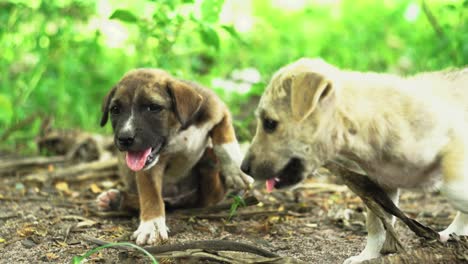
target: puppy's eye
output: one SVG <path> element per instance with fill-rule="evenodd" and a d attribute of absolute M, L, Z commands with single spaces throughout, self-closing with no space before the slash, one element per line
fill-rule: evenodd
<path fill-rule="evenodd" d="M 276 129 L 278 125 L 278 122 L 269 118 L 264 118 L 262 122 L 263 123 L 263 127 L 265 131 L 265 132 L 270 133 L 274 132 Z"/>
<path fill-rule="evenodd" d="M 145 110 L 153 113 L 157 113 L 161 111 L 162 109 L 163 111 L 163 107 L 161 105 L 155 104 L 150 104 L 146 106 L 145 105 Z"/>
<path fill-rule="evenodd" d="M 111 107 L 110 110 L 110 111 L 112 115 L 116 115 L 120 114 L 121 111 L 119 106 L 117 105 L 115 105 Z"/>

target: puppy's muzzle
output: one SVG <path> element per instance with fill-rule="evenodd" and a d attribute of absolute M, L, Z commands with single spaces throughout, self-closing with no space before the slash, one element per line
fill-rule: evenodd
<path fill-rule="evenodd" d="M 252 176 L 254 179 L 263 180 L 270 178 L 274 173 L 272 164 L 269 161 L 259 162 L 255 159 L 255 156 L 251 154 L 247 154 L 243 161 L 241 165 L 241 170 L 248 175 Z"/>
<path fill-rule="evenodd" d="M 120 133 L 117 138 L 117 142 L 119 147 L 119 149 L 126 149 L 130 148 L 133 144 L 135 140 L 135 136 L 131 134 L 125 133 Z"/>
<path fill-rule="evenodd" d="M 249 155 L 247 155 L 244 159 L 241 165 L 241 169 L 245 174 L 250 175 L 251 167 L 251 156 Z"/>

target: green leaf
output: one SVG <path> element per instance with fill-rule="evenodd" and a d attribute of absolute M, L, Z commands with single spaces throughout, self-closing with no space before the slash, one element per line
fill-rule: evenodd
<path fill-rule="evenodd" d="M 215 29 L 214 29 L 210 26 L 202 26 L 200 30 L 200 33 L 202 41 L 207 45 L 214 47 L 217 50 L 219 50 L 220 45 L 220 41 L 219 36 Z"/>
<path fill-rule="evenodd" d="M 229 222 L 236 213 L 237 213 L 237 208 L 238 210 L 239 206 L 244 207 L 246 207 L 246 205 L 245 201 L 242 196 L 238 195 L 228 196 L 231 197 L 232 197 L 234 201 L 233 202 L 231 205 L 229 214 L 228 219 Z"/>
<path fill-rule="evenodd" d="M 133 23 L 138 21 L 138 19 L 134 14 L 129 11 L 121 9 L 119 9 L 115 11 L 114 12 L 110 17 L 110 19 L 117 19 L 126 22 Z"/>
<path fill-rule="evenodd" d="M 202 20 L 209 23 L 213 23 L 217 21 L 218 21 L 221 10 L 224 3 L 224 0 L 203 0 L 202 4 L 201 5 L 201 10 Z"/>
<path fill-rule="evenodd" d="M 241 43 L 246 44 L 239 34 L 233 26 L 223 25 L 220 27 L 225 30 L 227 32 L 234 38 L 241 42 Z"/>
<path fill-rule="evenodd" d="M 0 123 L 4 123 L 8 125 L 11 121 L 11 119 L 13 115 L 13 107 L 11 101 L 7 96 L 0 94 Z"/>
<path fill-rule="evenodd" d="M 85 259 L 80 256 L 74 256 L 72 259 L 71 263 L 74 264 L 79 264 Z"/>

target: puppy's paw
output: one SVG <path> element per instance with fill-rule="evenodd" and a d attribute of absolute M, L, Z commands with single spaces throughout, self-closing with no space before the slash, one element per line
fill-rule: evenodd
<path fill-rule="evenodd" d="M 119 190 L 115 189 L 110 189 L 100 194 L 96 199 L 96 204 L 98 209 L 103 211 L 118 210 L 120 206 L 121 195 Z"/>
<path fill-rule="evenodd" d="M 213 149 L 220 162 L 221 168 L 221 173 L 224 179 L 225 187 L 229 189 L 233 189 L 238 190 L 243 189 L 247 189 L 251 187 L 250 185 L 254 182 L 254 179 L 241 171 L 240 166 L 242 160 L 242 156 L 237 142 L 233 142 L 220 145 L 215 145 Z"/>
<path fill-rule="evenodd" d="M 234 164 L 230 164 L 222 167 L 221 171 L 224 178 L 225 184 L 225 186 L 229 189 L 237 189 L 235 190 L 244 189 L 248 189 L 254 181 L 254 179 L 248 175 L 244 173 Z"/>
<path fill-rule="evenodd" d="M 445 231 L 441 231 L 440 233 L 439 231 L 439 238 L 441 242 L 446 242 L 448 241 L 450 237 L 450 233 Z"/>
<path fill-rule="evenodd" d="M 137 230 L 132 234 L 132 239 L 135 239 L 137 245 L 144 245 L 148 244 L 149 245 L 156 244 L 163 241 L 168 239 L 168 234 L 169 230 L 165 223 L 165 217 L 161 216 L 148 221 L 141 221 L 139 226 Z"/>
<path fill-rule="evenodd" d="M 374 255 L 367 254 L 364 252 L 362 252 L 362 253 L 356 256 L 351 257 L 347 259 L 342 263 L 345 264 L 357 264 L 363 262 L 363 261 L 375 258 L 380 257 L 380 254 Z"/>

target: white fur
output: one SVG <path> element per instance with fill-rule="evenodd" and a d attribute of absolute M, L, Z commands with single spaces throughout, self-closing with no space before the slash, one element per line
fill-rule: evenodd
<path fill-rule="evenodd" d="M 464 89 L 468 81 L 466 70 L 455 73 L 441 72 L 426 73 L 404 78 L 390 74 L 364 73 L 340 70 L 322 60 L 312 59 L 301 59 L 282 68 L 274 76 L 260 100 L 258 109 L 266 112 L 269 117 L 280 120 L 287 129 L 265 136 L 263 129 L 258 129 L 250 149 L 256 158 L 256 163 L 273 160 L 273 167 L 292 155 L 297 155 L 313 165 L 319 165 L 339 155 L 357 163 L 375 183 L 387 190 L 394 190 L 400 188 L 424 188 L 442 186 L 442 192 L 456 209 L 461 211 L 447 230 L 441 232 L 441 238 L 446 237 L 451 231 L 462 235 L 467 232 L 468 226 L 468 141 L 466 134 L 468 127 L 468 90 Z M 316 108 L 305 124 L 291 120 L 291 111 L 285 111 L 292 101 L 282 99 L 281 92 L 286 88 L 294 89 L 293 85 L 284 85 L 285 80 L 304 72 L 316 73 L 332 83 L 332 91 Z M 377 224 L 369 224 L 368 229 L 369 233 L 367 246 L 362 253 L 347 260 L 346 263 L 355 263 L 379 255 L 385 236 L 385 230 Z M 302 86 L 296 88 L 307 96 L 316 96 L 310 92 L 312 87 Z M 310 146 L 312 151 L 301 151 L 301 145 Z"/>
<path fill-rule="evenodd" d="M 192 126 L 181 132 L 168 143 L 167 151 L 170 153 L 177 153 L 177 156 L 171 162 L 175 166 L 169 166 L 165 173 L 164 182 L 167 183 L 173 183 L 177 182 L 188 174 L 196 163 L 200 160 L 206 148 L 211 145 L 211 140 L 208 135 L 208 133 L 211 127 L 207 125 L 199 127 Z"/>
<path fill-rule="evenodd" d="M 160 216 L 148 221 L 141 221 L 139 226 L 137 230 L 133 233 L 132 238 L 136 240 L 137 245 L 154 244 L 161 240 L 166 240 L 168 237 L 168 233 L 169 231 L 165 223 L 165 216 Z"/>
<path fill-rule="evenodd" d="M 447 197 L 450 204 L 456 209 L 468 215 L 468 179 L 460 181 L 456 181 L 444 183 L 441 189 L 442 194 L 443 194 Z"/>
<path fill-rule="evenodd" d="M 237 189 L 241 188 L 246 185 L 252 184 L 255 180 L 241 171 L 240 166 L 242 155 L 237 141 L 232 141 L 234 142 L 218 145 L 214 145 L 213 149 L 221 164 L 221 172 L 224 177 L 226 186 L 229 188 Z"/>
<path fill-rule="evenodd" d="M 132 108 L 130 115 L 130 116 L 126 121 L 121 131 L 126 132 L 126 131 L 130 131 L 134 130 L 134 113 Z"/>
<path fill-rule="evenodd" d="M 237 141 L 233 141 L 233 142 L 222 144 L 221 146 L 228 154 L 235 163 L 236 165 L 240 166 L 243 158 L 242 154 L 240 150 L 240 147 Z"/>
<path fill-rule="evenodd" d="M 203 153 L 203 152 L 208 144 L 209 140 L 208 133 L 211 127 L 207 125 L 199 127 L 195 126 L 191 126 L 184 130 L 179 133 L 174 137 L 171 140 L 168 144 L 168 151 L 172 153 L 176 153 L 182 151 L 190 153 Z"/>
<path fill-rule="evenodd" d="M 462 212 L 457 212 L 457 214 L 452 223 L 443 231 L 439 232 L 440 238 L 440 240 L 444 242 L 448 240 L 450 238 L 450 234 L 454 233 L 458 235 L 468 235 L 468 214 L 460 213 Z"/>
<path fill-rule="evenodd" d="M 385 241 L 385 232 L 381 233 L 375 234 L 371 236 L 369 235 L 367 238 L 367 240 L 365 248 L 359 255 L 355 256 L 349 258 L 344 261 L 344 264 L 355 264 L 360 263 L 363 261 L 375 258 L 380 257 L 380 252 L 379 252 L 383 245 Z"/>
<path fill-rule="evenodd" d="M 345 260 L 344 264 L 355 264 L 367 260 L 382 256 L 380 252 L 384 244 L 386 237 L 386 232 L 384 227 L 380 219 L 372 212 L 369 210 L 367 210 L 366 225 L 368 232 L 367 240 L 365 248 L 359 255 L 351 257 Z M 399 201 L 399 190 L 389 191 L 387 194 L 392 201 L 397 205 Z M 396 219 L 393 215 L 391 218 L 391 224 L 394 225 Z"/>

